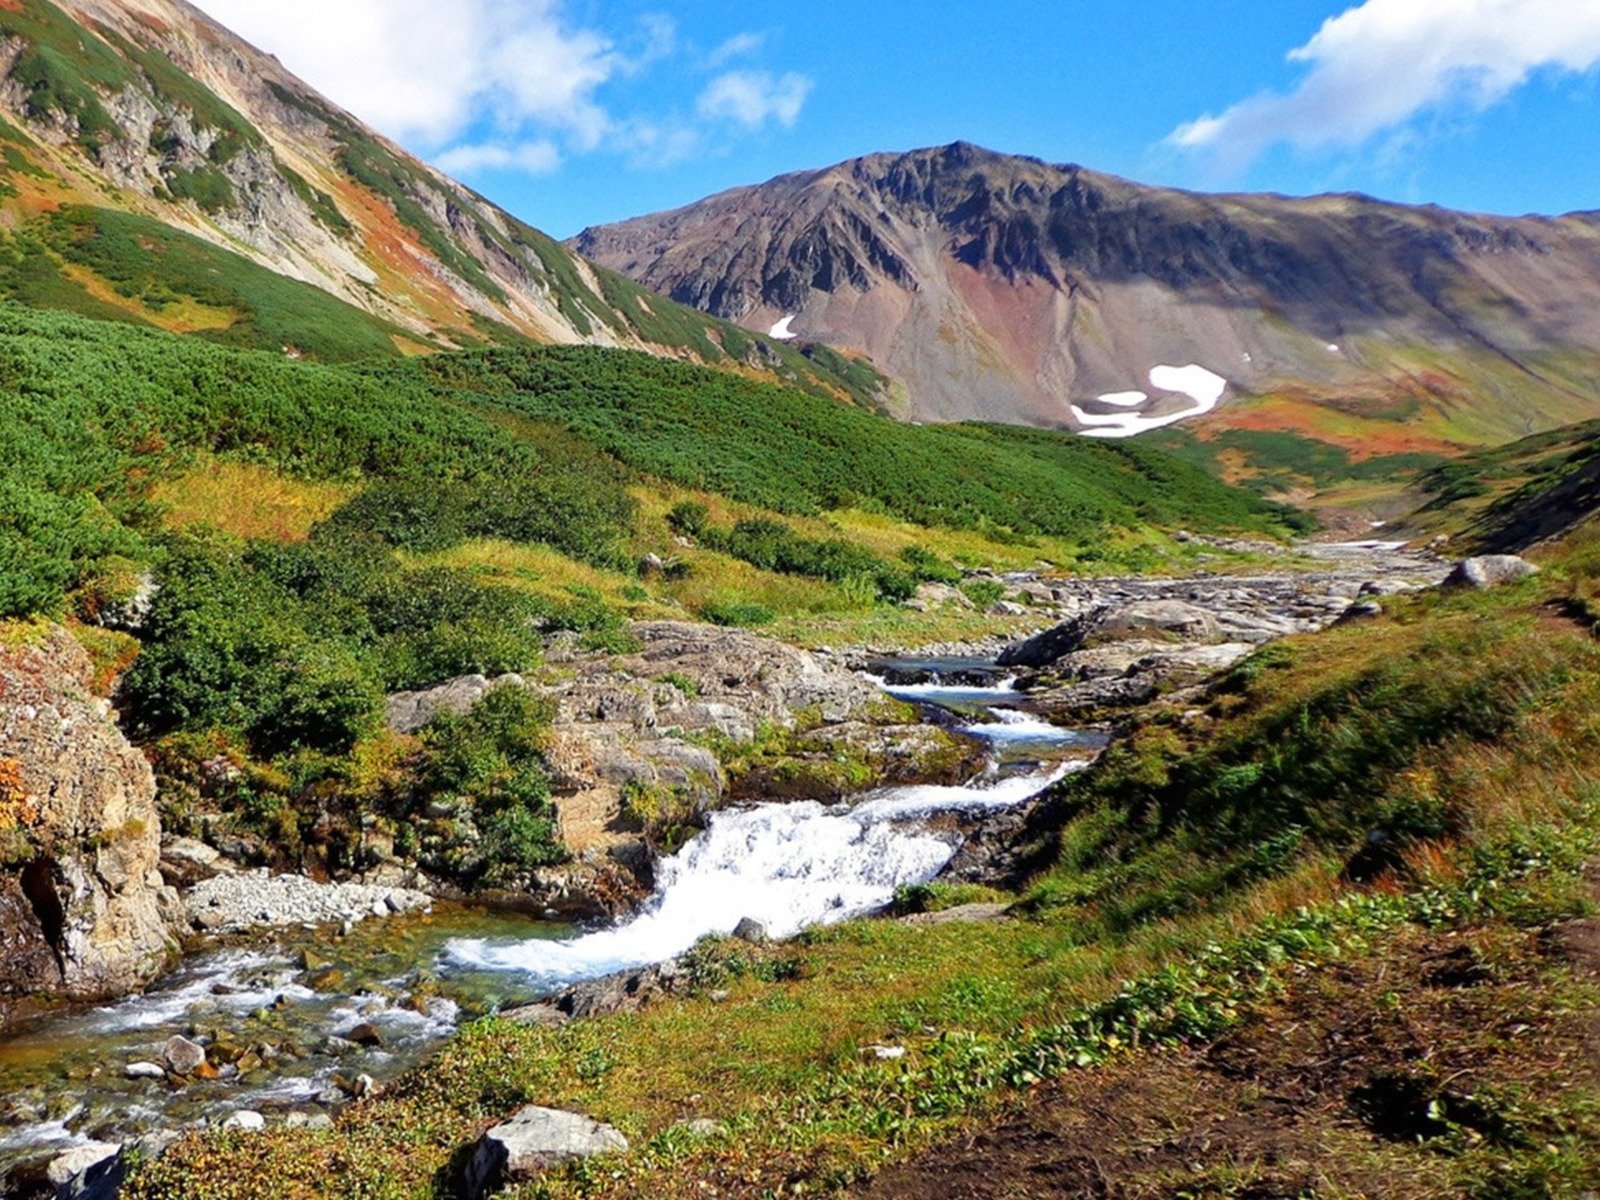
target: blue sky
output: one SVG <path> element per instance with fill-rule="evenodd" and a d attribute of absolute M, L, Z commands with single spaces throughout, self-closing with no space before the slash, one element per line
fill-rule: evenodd
<path fill-rule="evenodd" d="M 868 153 L 970 140 L 1000 150 L 1085 165 L 1147 182 L 1206 189 L 1355 192 L 1505 214 L 1600 207 L 1600 0 L 997 0 L 878 0 L 786 5 L 695 0 L 204 0 L 200 4 L 342 104 L 535 225 L 563 237 L 585 226 L 684 204 L 721 189 Z"/>

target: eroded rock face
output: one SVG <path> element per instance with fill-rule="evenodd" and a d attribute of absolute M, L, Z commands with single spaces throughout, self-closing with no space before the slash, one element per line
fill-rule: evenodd
<path fill-rule="evenodd" d="M 652 856 L 637 824 L 622 819 L 627 798 L 643 796 L 686 817 L 711 810 L 725 799 L 729 784 L 717 755 L 697 741 L 708 734 L 732 743 L 750 743 L 764 725 L 791 727 L 802 721 L 854 737 L 865 708 L 882 697 L 874 685 L 842 667 L 778 641 L 742 630 L 671 621 L 638 623 L 629 628 L 640 648 L 628 654 L 585 652 L 557 643 L 546 656 L 550 670 L 539 678 L 465 676 L 423 691 L 389 697 L 389 726 L 404 733 L 420 729 L 441 712 L 466 713 L 496 686 L 530 687 L 553 700 L 557 711 L 546 754 L 564 844 L 573 854 L 573 862 L 532 872 L 519 893 L 556 912 L 582 916 L 623 913 L 646 894 Z"/>
<path fill-rule="evenodd" d="M 86 654 L 64 629 L 14 632 L 12 645 L 0 645 L 0 1000 L 38 992 L 93 999 L 142 986 L 162 968 L 173 949 L 172 921 L 179 908 L 176 893 L 166 888 L 159 870 L 160 831 L 152 769 L 115 726 L 107 705 L 89 694 L 92 666 Z"/>

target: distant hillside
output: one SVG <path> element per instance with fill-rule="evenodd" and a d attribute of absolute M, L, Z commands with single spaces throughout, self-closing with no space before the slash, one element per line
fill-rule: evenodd
<path fill-rule="evenodd" d="M 1570 533 L 1600 513 L 1600 419 L 1544 433 L 1440 465 L 1421 475 L 1416 488 L 1426 500 L 1407 520 L 1404 527 L 1419 534 L 1448 534 L 1480 549 L 1495 552 L 1517 552 Z"/>
<path fill-rule="evenodd" d="M 903 388 L 903 412 L 922 419 L 981 419 L 1066 427 L 1119 414 L 1170 415 L 1195 406 L 1151 381 L 1152 367 L 1198 365 L 1227 380 L 1225 402 L 1199 428 L 1296 433 L 1365 456 L 1438 453 L 1507 440 L 1600 413 L 1600 214 L 1505 219 L 1389 204 L 1349 195 L 1293 200 L 1275 196 L 1203 195 L 1138 185 L 1075 166 L 1057 166 L 958 144 L 938 149 L 872 156 L 731 191 L 676 211 L 585 231 L 570 244 L 581 253 L 688 304 L 765 332 L 787 318 L 798 335 L 868 354 Z"/>
<path fill-rule="evenodd" d="M 843 397 L 870 401 L 878 383 L 874 371 L 825 353 L 819 367 L 797 352 L 648 294 L 621 276 L 598 269 L 370 130 L 183 0 L 0 0 L 0 294 L 25 303 L 147 324 L 229 342 L 336 360 L 514 340 L 630 347 L 760 371 Z"/>
<path fill-rule="evenodd" d="M 234 350 L 187 338 L 0 304 L 0 609 L 0 617 L 59 610 L 64 598 L 159 556 L 159 487 L 215 460 L 265 468 L 289 483 L 337 484 L 331 526 L 415 551 L 436 551 L 480 537 L 547 546 L 573 560 L 633 572 L 636 505 L 630 486 L 667 480 L 778 513 L 806 516 L 856 506 L 927 527 L 970 529 L 1013 540 L 1041 534 L 1065 539 L 1099 555 L 1121 534 L 1162 529 L 1283 531 L 1286 513 L 1147 447 L 1098 445 L 1065 435 L 984 427 L 916 428 L 796 389 L 631 352 L 565 346 L 467 351 L 363 368 L 289 361 L 280 354 Z M 867 574 L 888 575 L 888 564 L 863 560 Z"/>

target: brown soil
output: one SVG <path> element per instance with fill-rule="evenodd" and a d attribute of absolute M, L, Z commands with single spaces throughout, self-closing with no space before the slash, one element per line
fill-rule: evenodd
<path fill-rule="evenodd" d="M 1213 1046 L 1159 1056 L 1137 1055 L 1112 1068 L 1075 1074 L 1036 1092 L 1016 1109 L 881 1176 L 855 1194 L 877 1200 L 1034 1200 L 1041 1197 L 1246 1197 L 1256 1200 L 1308 1196 L 1441 1197 L 1466 1195 L 1471 1154 L 1521 1134 L 1543 1141 L 1548 1131 L 1527 1113 L 1567 1109 L 1600 1086 L 1600 1021 L 1595 1020 L 1600 974 L 1600 923 L 1579 920 L 1540 934 L 1498 929 L 1446 935 L 1408 934 L 1380 955 L 1310 971 L 1297 978 L 1285 996 Z"/>

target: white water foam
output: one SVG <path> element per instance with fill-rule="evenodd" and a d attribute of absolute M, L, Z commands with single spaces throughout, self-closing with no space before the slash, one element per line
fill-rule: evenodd
<path fill-rule="evenodd" d="M 962 732 L 996 742 L 1054 742 L 1067 743 L 1076 739 L 1077 733 L 1051 723 L 1031 714 L 1014 710 L 995 708 L 988 712 L 994 721 L 963 726 Z"/>
<path fill-rule="evenodd" d="M 927 684 L 907 685 L 891 685 L 877 677 L 868 677 L 895 698 L 908 701 L 938 704 L 942 702 L 969 703 L 1002 702 L 1020 699 L 1022 694 L 1015 689 L 1017 680 L 1014 675 L 990 687 Z"/>
<path fill-rule="evenodd" d="M 195 1008 L 248 1012 L 269 1004 L 282 994 L 293 1000 L 311 999 L 316 993 L 293 982 L 295 972 L 285 959 L 253 952 L 229 952 L 209 958 L 190 977 L 170 986 L 96 1009 L 83 1021 L 79 1031 L 86 1034 L 109 1034 L 146 1029 L 173 1023 Z M 259 975 L 271 966 L 279 969 L 249 987 L 243 981 L 245 977 Z"/>
<path fill-rule="evenodd" d="M 1042 791 L 1063 774 L 1059 770 L 1049 775 L 1005 779 L 986 787 L 917 787 L 886 789 L 869 795 L 853 807 L 828 807 L 812 802 L 768 805 L 711 815 L 707 829 L 675 856 L 658 864 L 656 893 L 645 909 L 628 923 L 567 941 L 532 940 L 510 943 L 458 939 L 445 950 L 456 962 L 476 968 L 526 972 L 554 986 L 658 962 L 681 953 L 707 934 L 728 933 L 746 916 L 762 923 L 772 937 L 789 937 L 805 928 L 861 916 L 888 904 L 898 886 L 932 880 L 955 854 L 955 842 L 917 827 L 915 821 L 940 813 L 981 811 L 1018 805 Z"/>

